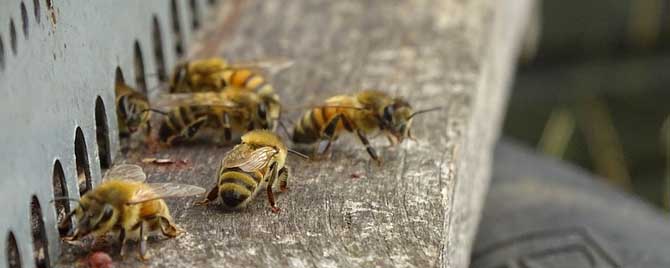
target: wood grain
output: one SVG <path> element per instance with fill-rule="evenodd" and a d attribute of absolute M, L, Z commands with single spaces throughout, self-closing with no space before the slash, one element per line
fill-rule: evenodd
<path fill-rule="evenodd" d="M 259 58 L 287 57 L 296 61 L 292 68 L 277 75 L 273 80 L 287 110 L 285 120 L 295 120 L 304 108 L 320 102 L 327 96 L 352 93 L 360 89 L 377 88 L 408 99 L 416 109 L 442 106 L 443 110 L 417 117 L 413 125 L 416 141 L 407 141 L 396 148 L 385 148 L 387 141 L 381 137 L 372 141 L 386 162 L 380 167 L 370 160 L 364 148 L 354 137 L 344 137 L 335 144 L 332 159 L 325 161 L 306 161 L 292 156 L 287 163 L 293 168 L 289 183 L 290 191 L 277 196 L 281 214 L 271 214 L 265 196 L 260 196 L 243 211 L 227 212 L 217 207 L 193 207 L 193 199 L 169 200 L 175 221 L 189 232 L 174 240 L 152 240 L 149 245 L 154 259 L 144 264 L 154 267 L 371 267 L 386 266 L 409 267 L 466 267 L 488 179 L 492 146 L 498 134 L 506 97 L 507 88 L 530 0 L 507 1 L 503 4 L 487 0 L 352 1 L 304 0 L 298 1 L 259 1 L 224 2 L 223 6 L 235 4 L 235 27 L 225 27 L 235 32 L 226 33 L 221 46 L 222 55 L 235 61 Z M 150 182 L 170 181 L 211 187 L 221 158 L 228 148 L 209 144 L 197 144 L 169 149 L 155 154 L 135 152 L 116 162 L 139 162 L 144 157 L 183 159 L 189 164 L 166 166 L 145 165 Z M 62 263 L 70 263 L 83 254 L 80 248 L 69 247 Z M 137 265 L 135 258 L 127 258 L 122 264 Z"/>

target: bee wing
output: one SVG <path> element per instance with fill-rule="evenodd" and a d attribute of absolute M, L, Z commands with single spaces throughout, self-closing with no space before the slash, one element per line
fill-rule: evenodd
<path fill-rule="evenodd" d="M 200 187 L 186 184 L 172 183 L 148 183 L 146 187 L 141 188 L 138 192 L 136 192 L 133 198 L 126 203 L 129 204 L 136 204 L 154 200 L 158 199 L 171 198 L 186 197 L 191 196 L 200 195 L 206 192 L 205 189 Z"/>
<path fill-rule="evenodd" d="M 268 164 L 272 158 L 279 151 L 269 146 L 259 148 L 254 150 L 245 144 L 237 146 L 227 154 L 223 161 L 223 168 L 232 168 L 236 167 L 246 172 L 258 171 Z"/>
<path fill-rule="evenodd" d="M 229 65 L 229 68 L 243 68 L 250 69 L 254 71 L 267 74 L 272 76 L 293 66 L 294 61 L 286 58 L 267 58 L 267 59 L 239 62 L 233 63 Z"/>
<path fill-rule="evenodd" d="M 180 106 L 217 106 L 227 108 L 240 108 L 237 104 L 227 98 L 219 92 L 199 92 L 195 93 L 188 93 L 166 94 L 159 97 L 156 105 L 160 109 L 169 109 Z"/>
<path fill-rule="evenodd" d="M 137 165 L 131 164 L 121 164 L 113 167 L 107 171 L 103 177 L 103 180 L 116 179 L 130 180 L 135 181 L 142 182 L 146 180 L 146 175 L 141 167 Z"/>

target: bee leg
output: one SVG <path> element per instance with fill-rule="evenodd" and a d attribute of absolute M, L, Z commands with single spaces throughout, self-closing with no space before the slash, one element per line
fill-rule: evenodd
<path fill-rule="evenodd" d="M 277 207 L 275 203 L 274 196 L 272 189 L 272 185 L 273 185 L 276 178 L 278 175 L 277 164 L 275 161 L 271 167 L 271 172 L 272 172 L 266 180 L 267 185 L 266 188 L 267 196 L 271 207 L 271 211 L 274 213 L 279 213 L 281 209 Z"/>
<path fill-rule="evenodd" d="M 388 134 L 386 134 L 386 137 L 389 142 L 388 148 L 389 147 L 395 147 L 393 146 L 397 145 L 397 143 L 395 139 L 395 138 Z"/>
<path fill-rule="evenodd" d="M 142 222 L 140 226 L 140 234 L 139 257 L 141 260 L 145 261 L 149 259 L 149 257 L 147 253 L 147 235 L 145 235 L 144 230 L 144 222 Z"/>
<path fill-rule="evenodd" d="M 288 190 L 287 183 L 288 177 L 290 173 L 290 168 L 285 166 L 279 172 L 279 187 L 281 192 L 285 192 Z"/>
<path fill-rule="evenodd" d="M 168 219 L 164 217 L 158 217 L 158 221 L 161 229 L 162 234 L 168 237 L 172 238 L 177 237 L 180 233 L 180 229 L 175 225 Z"/>
<path fill-rule="evenodd" d="M 322 148 L 322 144 L 320 144 L 317 148 L 317 153 L 318 155 L 322 155 L 329 151 L 331 147 L 332 143 L 335 139 L 335 134 L 339 122 L 342 118 L 343 114 L 338 114 L 335 116 L 328 122 L 321 135 L 322 139 L 326 139 L 327 141 L 328 142 L 324 145 L 326 146 Z"/>
<path fill-rule="evenodd" d="M 146 126 L 144 130 L 145 132 L 145 142 L 147 142 L 151 140 L 151 136 L 152 130 L 151 123 L 147 121 Z"/>
<path fill-rule="evenodd" d="M 207 205 L 211 202 L 215 201 L 218 198 L 219 194 L 219 189 L 218 184 L 211 189 L 203 200 L 195 202 L 194 204 L 197 205 Z"/>
<path fill-rule="evenodd" d="M 361 130 L 357 130 L 356 132 L 360 140 L 366 148 L 367 151 L 371 158 L 374 160 L 380 165 L 382 164 L 382 161 L 378 156 L 376 152 L 372 146 L 370 144 L 367 138 Z"/>
<path fill-rule="evenodd" d="M 123 257 L 125 254 L 126 244 L 127 240 L 126 237 L 125 229 L 121 229 L 119 233 L 119 242 L 120 244 L 119 255 Z"/>
<path fill-rule="evenodd" d="M 231 127 L 230 122 L 230 118 L 228 114 L 224 112 L 223 115 L 222 121 L 221 123 L 223 128 L 224 134 L 224 140 L 227 144 L 228 143 L 232 140 Z"/>
<path fill-rule="evenodd" d="M 415 141 L 416 141 L 416 139 L 413 135 L 411 131 L 411 129 L 410 129 L 407 131 L 408 135 L 407 135 L 410 140 Z"/>
<path fill-rule="evenodd" d="M 207 118 L 208 117 L 204 116 L 197 119 L 187 127 L 186 131 L 184 135 L 186 139 L 190 139 L 193 138 L 198 131 L 207 121 Z"/>

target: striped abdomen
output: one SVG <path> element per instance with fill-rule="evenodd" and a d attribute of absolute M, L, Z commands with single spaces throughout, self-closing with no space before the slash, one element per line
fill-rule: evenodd
<path fill-rule="evenodd" d="M 339 114 L 342 114 L 342 117 L 348 117 L 352 113 L 351 109 L 340 107 L 316 107 L 307 111 L 296 124 L 294 130 L 292 140 L 297 143 L 313 143 L 321 139 L 323 131 L 331 120 Z M 351 131 L 351 126 L 343 124 L 346 118 L 341 118 L 338 124 L 334 134 L 336 136 L 343 130 Z"/>
<path fill-rule="evenodd" d="M 207 107 L 203 106 L 180 106 L 171 110 L 160 125 L 159 132 L 159 138 L 161 141 L 171 143 L 175 137 L 187 135 L 183 138 L 191 138 L 195 133 L 186 133 L 188 128 L 193 126 L 193 124 L 198 122 L 201 120 L 207 120 L 209 111 Z"/>
<path fill-rule="evenodd" d="M 219 175 L 218 187 L 219 195 L 224 205 L 229 208 L 237 208 L 242 207 L 253 198 L 255 192 L 262 178 L 262 174 L 259 172 L 254 173 L 244 172 L 237 168 L 231 168 L 229 169 L 223 169 Z"/>
<path fill-rule="evenodd" d="M 265 79 L 262 75 L 249 69 L 241 68 L 230 68 L 223 71 L 222 75 L 225 82 L 227 86 L 232 86 L 247 89 L 253 91 L 262 95 L 265 94 L 271 94 L 274 90 L 272 87 Z"/>

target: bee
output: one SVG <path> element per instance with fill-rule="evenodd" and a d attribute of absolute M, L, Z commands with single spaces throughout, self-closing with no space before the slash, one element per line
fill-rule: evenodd
<path fill-rule="evenodd" d="M 175 93 L 219 91 L 232 87 L 252 91 L 258 94 L 268 108 L 268 112 L 271 119 L 270 129 L 276 129 L 281 111 L 280 99 L 274 88 L 266 79 L 263 70 L 268 70 L 269 73 L 276 73 L 292 65 L 292 61 L 282 60 L 276 60 L 260 61 L 248 63 L 228 64 L 224 59 L 215 57 L 213 58 L 192 61 L 179 64 L 175 69 L 172 75 L 170 85 L 170 92 Z"/>
<path fill-rule="evenodd" d="M 174 238 L 184 231 L 175 225 L 168 208 L 163 198 L 183 197 L 204 194 L 205 189 L 191 185 L 171 183 L 145 183 L 146 175 L 139 166 L 125 164 L 115 166 L 106 173 L 101 184 L 81 197 L 81 200 L 72 199 L 78 202 L 78 206 L 61 221 L 58 228 L 66 228 L 68 219 L 74 216 L 77 223 L 72 236 L 64 237 L 65 241 L 75 241 L 83 238 L 90 234 L 98 238 L 104 237 L 108 232 L 118 232 L 121 247 L 120 254 L 124 255 L 125 245 L 128 239 L 140 240 L 139 254 L 141 259 L 147 259 L 146 244 L 148 234 L 159 232 L 170 238 Z"/>
<path fill-rule="evenodd" d="M 196 60 L 188 62 L 183 62 L 176 65 L 170 80 L 170 93 L 182 93 L 208 91 L 218 91 L 224 87 L 224 82 L 221 78 L 221 73 L 229 67 L 226 61 L 222 58 L 215 57 L 208 59 Z"/>
<path fill-rule="evenodd" d="M 129 136 L 141 128 L 145 127 L 148 134 L 150 131 L 150 105 L 146 96 L 122 82 L 117 82 L 115 86 L 116 99 L 115 100 L 119 131 L 122 136 Z"/>
<path fill-rule="evenodd" d="M 164 104 L 172 107 L 159 125 L 158 137 L 161 142 L 170 145 L 179 142 L 190 140 L 203 129 L 210 129 L 223 136 L 224 141 L 229 142 L 232 138 L 232 132 L 242 133 L 250 130 L 269 127 L 269 118 L 267 105 L 255 93 L 238 89 L 229 89 L 219 92 L 209 92 L 174 94 L 164 95 Z"/>
<path fill-rule="evenodd" d="M 281 210 L 276 205 L 272 188 L 278 186 L 281 192 L 287 191 L 287 181 L 289 174 L 289 167 L 285 165 L 288 152 L 295 153 L 302 157 L 306 156 L 288 149 L 276 134 L 267 130 L 254 130 L 240 137 L 242 141 L 226 154 L 222 161 L 218 172 L 217 183 L 207 194 L 204 200 L 196 203 L 198 205 L 205 205 L 220 198 L 224 206 L 229 209 L 243 208 L 265 187 L 267 198 L 272 212 L 277 213 Z"/>
<path fill-rule="evenodd" d="M 292 141 L 296 143 L 309 144 L 320 142 L 316 148 L 315 155 L 324 154 L 330 150 L 332 142 L 336 140 L 343 131 L 354 132 L 365 147 L 371 158 L 381 164 L 381 160 L 374 148 L 370 145 L 367 135 L 381 131 L 387 138 L 392 146 L 400 143 L 406 138 L 413 139 L 410 129 L 413 117 L 419 114 L 439 109 L 439 108 L 428 109 L 414 112 L 409 103 L 402 98 L 392 97 L 383 92 L 375 90 L 365 90 L 352 95 L 339 95 L 327 99 L 323 105 L 312 108 L 304 113 L 295 125 L 292 137 Z"/>

